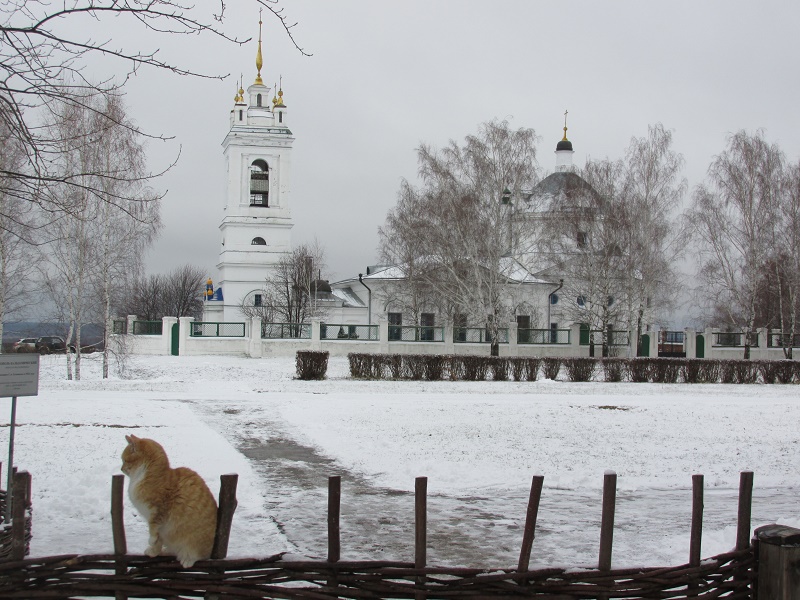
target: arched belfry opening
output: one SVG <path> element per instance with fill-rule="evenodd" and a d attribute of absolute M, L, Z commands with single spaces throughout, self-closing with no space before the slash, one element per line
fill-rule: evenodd
<path fill-rule="evenodd" d="M 269 191 L 269 168 L 266 162 L 261 159 L 257 159 L 250 165 L 250 206 L 260 206 L 269 207 L 268 199 Z"/>

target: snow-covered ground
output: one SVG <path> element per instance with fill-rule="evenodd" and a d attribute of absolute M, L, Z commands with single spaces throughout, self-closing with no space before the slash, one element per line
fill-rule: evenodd
<path fill-rule="evenodd" d="M 688 558 L 692 473 L 704 473 L 706 485 L 703 555 L 726 551 L 734 545 L 739 472 L 755 471 L 753 526 L 774 521 L 800 527 L 800 448 L 798 426 L 800 389 L 796 386 L 677 385 L 538 382 L 372 382 L 349 380 L 346 359 L 331 359 L 325 382 L 294 381 L 294 360 L 286 358 L 180 357 L 131 357 L 122 376 L 100 380 L 98 356 L 84 357 L 83 381 L 65 381 L 64 356 L 42 356 L 39 396 L 18 399 L 15 465 L 33 474 L 34 537 L 32 555 L 111 552 L 110 481 L 118 471 L 126 433 L 159 440 L 175 466 L 188 466 L 201 473 L 216 494 L 221 473 L 239 473 L 238 499 L 229 556 L 263 556 L 283 551 L 314 557 L 325 557 L 327 476 L 342 475 L 342 557 L 410 560 L 413 554 L 413 492 L 415 476 L 429 477 L 429 563 L 500 567 L 516 564 L 532 474 L 545 475 L 532 565 L 589 564 L 596 562 L 603 474 L 608 469 L 619 474 L 614 565 L 684 563 Z M 146 546 L 146 527 L 126 499 L 126 524 L 129 550 L 139 553 Z M 0 400 L 0 455 L 7 449 L 10 398 Z"/>

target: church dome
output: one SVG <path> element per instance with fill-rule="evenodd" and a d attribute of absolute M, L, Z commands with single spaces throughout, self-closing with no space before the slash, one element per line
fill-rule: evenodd
<path fill-rule="evenodd" d="M 311 282 L 310 288 L 311 294 L 322 293 L 331 293 L 332 291 L 329 282 L 325 280 L 318 279 Z"/>
<path fill-rule="evenodd" d="M 573 151 L 573 149 L 572 142 L 566 139 L 562 139 L 562 140 L 558 142 L 557 146 L 556 151 L 563 151 L 565 150 L 569 151 Z"/>

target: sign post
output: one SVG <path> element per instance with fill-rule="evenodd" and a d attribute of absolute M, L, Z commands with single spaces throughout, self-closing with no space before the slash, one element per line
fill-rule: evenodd
<path fill-rule="evenodd" d="M 5 522 L 9 522 L 11 518 L 11 498 L 13 478 L 13 457 L 16 420 L 16 404 L 18 396 L 38 396 L 39 362 L 39 354 L 16 354 L 14 355 L 0 355 L 0 397 L 11 397 L 12 401 L 9 434 L 9 456 L 7 468 L 8 477 L 7 484 L 7 499 L 4 517 Z"/>

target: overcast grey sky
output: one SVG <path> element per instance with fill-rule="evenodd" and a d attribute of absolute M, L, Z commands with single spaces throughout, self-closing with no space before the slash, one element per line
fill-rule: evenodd
<path fill-rule="evenodd" d="M 282 75 L 290 126 L 295 136 L 292 170 L 293 243 L 319 240 L 327 252 L 331 280 L 353 276 L 376 261 L 377 230 L 394 204 L 401 177 L 416 179 L 416 148 L 422 141 L 439 146 L 476 131 L 478 124 L 495 118 L 509 119 L 513 127 L 533 127 L 540 136 L 539 161 L 545 173 L 553 171 L 555 143 L 560 140 L 564 109 L 569 109 L 569 137 L 574 144 L 576 165 L 588 158 L 621 157 L 631 137 L 646 135 L 648 124 L 660 122 L 674 131 L 675 148 L 686 157 L 685 175 L 691 187 L 701 181 L 711 159 L 725 147 L 727 133 L 763 128 L 769 141 L 779 143 L 792 161 L 800 157 L 799 2 L 677 1 L 458 1 L 282 0 L 298 41 L 313 57 L 304 57 L 294 48 L 274 18 L 264 15 L 264 81 L 270 85 Z M 174 143 L 150 143 L 151 167 L 163 166 L 182 146 L 180 162 L 161 182 L 169 191 L 163 206 L 165 229 L 146 261 L 151 272 L 162 272 L 186 262 L 204 267 L 216 281 L 224 174 L 221 150 L 239 73 L 247 87 L 254 79 L 258 12 L 254 2 L 229 2 L 226 31 L 255 39 L 242 47 L 202 38 L 180 38 L 148 42 L 172 59 L 205 72 L 233 74 L 225 81 L 195 79 L 143 70 L 130 83 L 128 101 L 132 117 L 148 132 L 175 136 Z"/>

